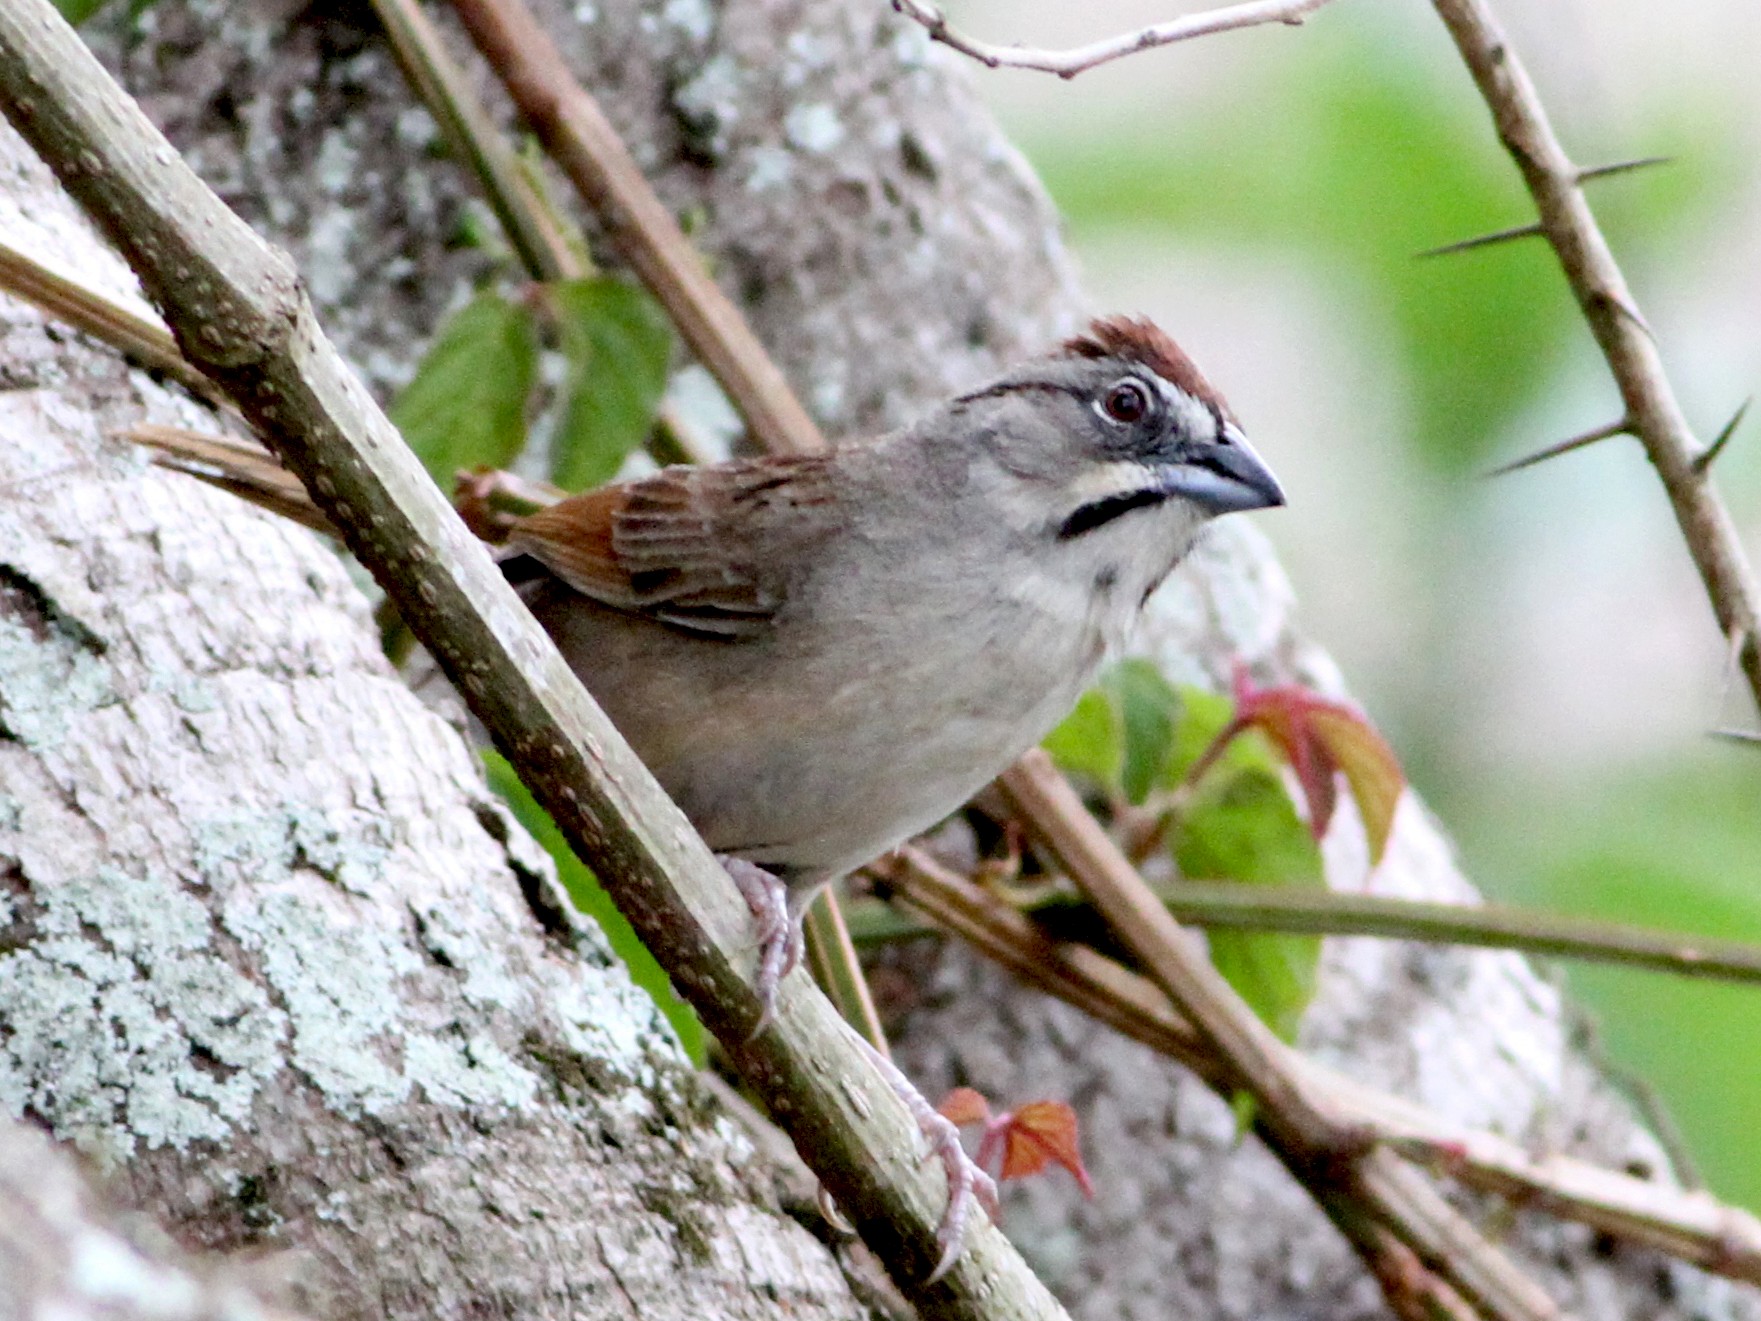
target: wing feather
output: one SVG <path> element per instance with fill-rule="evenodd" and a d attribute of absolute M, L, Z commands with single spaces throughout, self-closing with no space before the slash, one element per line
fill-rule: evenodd
<path fill-rule="evenodd" d="M 520 521 L 509 536 L 509 546 L 535 559 L 570 588 L 609 607 L 645 616 L 692 633 L 731 640 L 764 634 L 814 551 L 838 526 L 837 495 L 824 455 L 734 461 L 707 467 L 674 467 L 638 481 L 582 493 Z"/>

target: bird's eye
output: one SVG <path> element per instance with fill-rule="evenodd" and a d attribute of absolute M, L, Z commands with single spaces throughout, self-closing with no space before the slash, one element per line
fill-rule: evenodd
<path fill-rule="evenodd" d="M 1130 377 L 1119 381 L 1109 387 L 1102 399 L 1101 406 L 1107 418 L 1117 423 L 1131 425 L 1140 421 L 1151 411 L 1151 401 L 1147 388 L 1140 382 Z"/>

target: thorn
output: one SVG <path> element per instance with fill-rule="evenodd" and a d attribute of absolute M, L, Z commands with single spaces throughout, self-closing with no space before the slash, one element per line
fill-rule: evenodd
<path fill-rule="evenodd" d="M 1417 258 L 1427 258 L 1458 253 L 1540 234 L 1544 231 L 1538 221 L 1455 242 L 1417 253 Z M 1649 156 L 1582 169 L 1576 173 L 1576 182 L 1581 183 L 1663 164 L 1673 163 L 1674 158 L 1669 156 Z M 1632 309 L 1623 309 L 1643 327 L 1643 320 Z"/>
<path fill-rule="evenodd" d="M 1653 155 L 1582 169 L 1577 174 L 1577 182 L 1582 183 L 1655 166 L 1674 163 L 1674 156 Z"/>
<path fill-rule="evenodd" d="M 1696 474 L 1703 474 L 1718 457 L 1741 423 L 1753 401 L 1752 395 L 1739 408 L 1707 449 L 1691 461 L 1691 467 Z"/>
<path fill-rule="evenodd" d="M 1748 731 L 1731 728 L 1719 728 L 1708 731 L 1709 736 L 1716 739 L 1748 745 L 1761 746 L 1761 732 Z"/>
<path fill-rule="evenodd" d="M 1422 259 L 1453 254 L 1527 237 L 1540 235 L 1543 231 L 1539 221 L 1469 238 L 1417 253 L 1415 258 Z"/>
<path fill-rule="evenodd" d="M 1597 294 L 1597 298 L 1605 298 L 1622 315 L 1645 333 L 1645 338 L 1653 343 L 1657 343 L 1657 334 L 1650 326 L 1650 322 L 1645 321 L 1645 314 L 1639 311 L 1637 306 L 1615 294 Z"/>
<path fill-rule="evenodd" d="M 1552 445 L 1490 470 L 1484 476 L 1489 479 L 1509 474 L 1609 438 L 1631 432 L 1631 423 L 1624 418 L 1617 422 Z"/>
<path fill-rule="evenodd" d="M 1727 633 L 1727 651 L 1721 677 L 1720 692 L 1715 712 L 1720 714 L 1724 711 L 1737 676 L 1749 634 L 1740 621 L 1731 625 Z"/>

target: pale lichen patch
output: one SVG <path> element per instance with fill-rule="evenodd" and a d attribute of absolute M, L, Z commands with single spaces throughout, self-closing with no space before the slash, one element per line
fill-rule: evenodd
<path fill-rule="evenodd" d="M 137 1146 L 182 1148 L 195 1139 L 222 1139 L 247 1113 L 259 1087 L 279 1069 L 284 1020 L 259 987 L 210 950 L 211 930 L 204 910 L 174 881 L 111 872 L 33 887 L 41 936 L 32 946 L 0 958 L 0 1021 L 8 1028 L 0 1048 L 0 1102 L 14 1115 L 30 1109 L 64 1136 L 105 1161 L 123 1160 Z"/>
<path fill-rule="evenodd" d="M 0 614 L 0 731 L 29 747 L 47 747 L 58 743 L 78 716 L 116 699 L 110 668 L 93 650 L 88 642 L 53 613 L 40 613 L 27 621 L 10 614 Z"/>
<path fill-rule="evenodd" d="M 811 103 L 796 106 L 789 111 L 784 122 L 784 132 L 789 142 L 803 151 L 818 153 L 828 152 L 844 140 L 846 131 L 836 112 L 829 104 Z"/>
<path fill-rule="evenodd" d="M 321 1090 L 329 1103 L 348 1114 L 380 1113 L 407 1099 L 411 1084 L 393 1057 L 402 1008 L 395 979 L 418 968 L 410 950 L 371 927 L 330 921 L 309 898 L 282 890 L 241 890 L 228 897 L 222 920 L 226 929 L 257 956 L 266 977 L 286 1011 L 293 1032 L 289 1059 Z"/>
<path fill-rule="evenodd" d="M 481 1032 L 459 1027 L 452 1018 L 428 1031 L 413 1031 L 408 987 L 425 966 L 397 932 L 332 916 L 313 897 L 290 889 L 240 891 L 225 907 L 225 927 L 258 956 L 267 979 L 285 1007 L 293 1032 L 291 1058 L 331 1105 L 346 1114 L 379 1114 L 410 1099 L 418 1087 L 432 1103 L 524 1107 L 535 1099 L 539 1079 Z"/>

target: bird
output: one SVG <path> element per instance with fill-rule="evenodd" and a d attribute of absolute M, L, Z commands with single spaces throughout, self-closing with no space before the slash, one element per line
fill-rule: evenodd
<path fill-rule="evenodd" d="M 1149 320 L 1116 316 L 892 433 L 807 455 L 753 457 L 663 471 L 573 496 L 513 524 L 501 567 L 585 686 L 738 882 L 759 924 L 763 949 L 756 988 L 766 1022 L 777 982 L 799 958 L 801 916 L 819 889 L 944 819 L 1057 724 L 1210 519 L 1223 513 L 1281 505 L 1285 495 L 1219 394 L 1169 336 Z"/>
<path fill-rule="evenodd" d="M 708 466 L 681 466 L 569 497 L 512 525 L 501 567 L 589 691 L 722 862 L 753 910 L 758 950 L 756 1034 L 770 1022 L 778 984 L 801 959 L 803 913 L 821 888 L 944 819 L 1054 727 L 1128 635 L 1146 603 L 1215 516 L 1282 505 L 1284 493 L 1221 396 L 1168 334 L 1146 318 L 1112 317 L 893 432 L 808 455 L 746 457 Z M 953 1265 L 974 1198 L 995 1210 L 995 1185 L 967 1158 L 955 1132 L 880 1051 L 870 1052 L 946 1166 L 950 1190 L 932 1282 Z"/>
<path fill-rule="evenodd" d="M 778 985 L 801 959 L 803 913 L 821 888 L 945 819 L 1055 726 L 1129 634 L 1148 600 L 1216 516 L 1284 505 L 1284 493 L 1222 397 L 1173 339 L 1149 319 L 1114 315 L 891 432 L 806 455 L 740 457 L 712 465 L 677 466 L 568 497 L 512 523 L 497 553 L 503 572 L 594 698 L 721 861 L 755 915 L 757 1034 L 771 1022 Z M 956 1134 L 883 1055 L 874 1056 L 947 1166 L 951 1192 L 935 1279 L 955 1260 L 973 1196 L 995 1206 L 990 1179 L 967 1159 Z"/>

